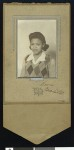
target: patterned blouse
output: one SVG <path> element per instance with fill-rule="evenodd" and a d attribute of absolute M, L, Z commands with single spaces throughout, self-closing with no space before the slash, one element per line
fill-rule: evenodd
<path fill-rule="evenodd" d="M 25 76 L 28 77 L 49 77 L 49 75 L 48 66 L 46 61 L 40 62 L 37 64 L 35 66 L 35 63 L 34 65 L 32 61 L 28 61 L 27 63 L 26 61 L 25 70 Z"/>
<path fill-rule="evenodd" d="M 49 73 L 49 69 L 50 59 L 47 59 L 46 55 L 43 51 L 41 55 L 37 60 L 36 62 L 34 59 L 33 54 L 29 55 L 27 55 L 27 57 L 25 59 L 24 64 L 22 68 L 21 75 L 20 77 L 32 77 L 30 78 L 34 77 L 35 78 L 36 77 L 40 78 L 38 77 L 43 78 L 49 78 L 50 74 Z"/>

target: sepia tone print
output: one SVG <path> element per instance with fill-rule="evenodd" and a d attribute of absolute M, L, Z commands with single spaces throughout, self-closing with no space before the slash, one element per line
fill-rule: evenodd
<path fill-rule="evenodd" d="M 39 16 L 40 19 L 39 19 L 35 17 L 32 20 L 32 17 L 27 17 L 26 21 L 24 18 L 22 21 L 22 18 L 17 20 L 17 77 L 26 77 L 48 78 L 54 77 L 55 79 L 57 76 L 57 66 L 56 62 L 57 48 L 57 40 L 56 38 L 58 37 L 57 32 L 57 28 L 56 19 L 50 18 L 49 16 L 46 20 L 45 16 L 44 18 L 42 18 Z"/>

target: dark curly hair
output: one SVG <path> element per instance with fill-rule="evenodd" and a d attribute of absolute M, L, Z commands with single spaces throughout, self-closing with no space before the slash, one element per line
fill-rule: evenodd
<path fill-rule="evenodd" d="M 35 38 L 37 38 L 41 40 L 44 45 L 43 50 L 46 51 L 49 47 L 48 43 L 47 45 L 46 42 L 44 35 L 40 32 L 34 32 L 29 35 L 29 39 L 30 41 Z"/>

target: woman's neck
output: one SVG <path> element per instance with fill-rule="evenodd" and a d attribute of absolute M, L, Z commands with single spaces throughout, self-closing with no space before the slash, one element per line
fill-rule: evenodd
<path fill-rule="evenodd" d="M 33 54 L 35 61 L 41 56 L 42 52 L 36 55 Z"/>

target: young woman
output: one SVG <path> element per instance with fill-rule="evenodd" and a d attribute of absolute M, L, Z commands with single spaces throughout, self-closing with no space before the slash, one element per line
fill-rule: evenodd
<path fill-rule="evenodd" d="M 48 43 L 47 45 L 46 42 L 44 35 L 40 32 L 33 32 L 35 33 L 31 33 L 29 36 L 30 44 L 30 48 L 32 52 L 31 54 L 26 56 L 24 60 L 24 62 L 21 73 L 21 77 L 32 77 L 30 78 L 35 77 L 33 78 L 37 77 L 40 78 L 38 77 L 43 78 L 49 78 L 50 76 L 50 58 L 48 54 L 47 56 L 45 52 L 49 47 Z"/>

